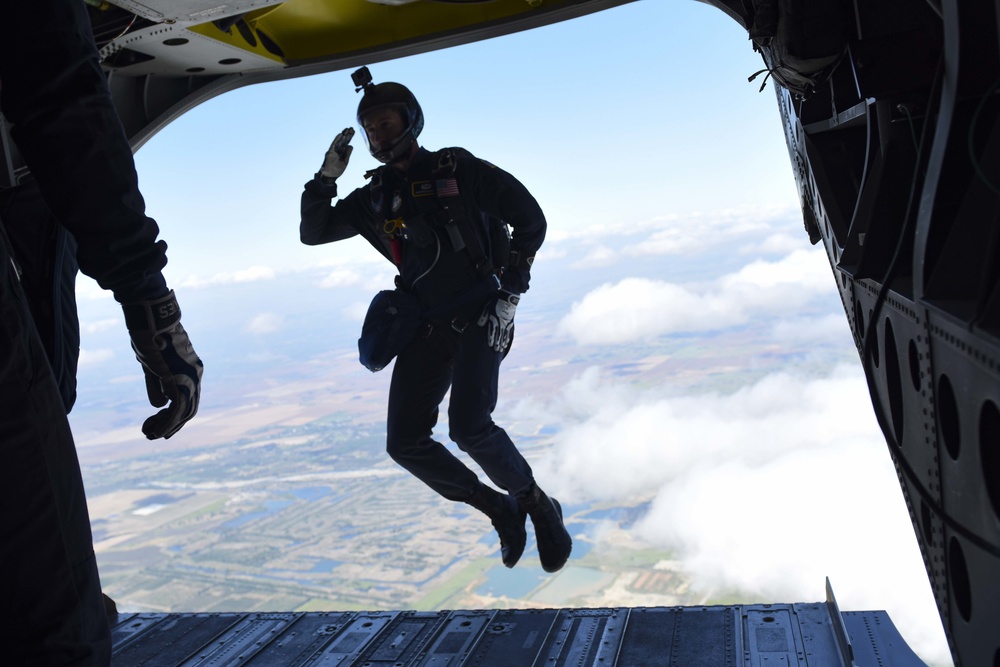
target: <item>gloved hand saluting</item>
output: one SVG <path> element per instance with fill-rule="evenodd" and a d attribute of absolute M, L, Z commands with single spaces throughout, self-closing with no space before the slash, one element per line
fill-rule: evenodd
<path fill-rule="evenodd" d="M 322 177 L 329 179 L 337 179 L 343 174 L 349 161 L 353 148 L 349 143 L 355 132 L 352 128 L 347 128 L 336 136 L 327 152 L 325 156 L 324 162 L 319 172 Z"/>
<path fill-rule="evenodd" d="M 516 308 L 520 298 L 518 294 L 501 289 L 494 301 L 488 303 L 477 323 L 478 325 L 487 327 L 487 345 L 499 353 L 505 351 L 510 344 L 514 326 L 513 322 Z"/>
<path fill-rule="evenodd" d="M 123 311 L 136 357 L 144 369 L 148 397 L 151 405 L 158 408 L 170 404 L 145 421 L 142 430 L 148 439 L 169 438 L 197 413 L 200 397 L 200 386 L 203 364 L 193 349 L 187 333 L 180 323 L 181 312 L 173 292 L 169 291 L 165 296 L 154 300 L 123 304 Z"/>

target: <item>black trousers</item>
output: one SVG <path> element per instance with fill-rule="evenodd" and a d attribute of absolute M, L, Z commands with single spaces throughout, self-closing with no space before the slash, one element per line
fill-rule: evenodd
<path fill-rule="evenodd" d="M 513 494 L 526 490 L 533 481 L 531 468 L 504 430 L 494 423 L 492 416 L 497 400 L 499 367 L 503 356 L 486 345 L 486 329 L 472 321 L 461 334 L 446 325 L 437 326 L 431 336 L 419 338 L 396 357 L 389 391 L 387 429 L 387 451 L 394 460 L 445 498 L 458 501 L 467 499 L 479 485 L 478 477 L 443 445 L 432 438 L 432 430 L 437 422 L 440 406 L 450 386 L 451 396 L 448 410 L 449 437 L 474 460 L 496 486 Z"/>
<path fill-rule="evenodd" d="M 0 665 L 102 667 L 110 664 L 111 645 L 109 627 L 103 603 L 81 473 L 72 436 L 56 383 L 11 263 L 8 248 L 0 234 L 0 460 Z"/>

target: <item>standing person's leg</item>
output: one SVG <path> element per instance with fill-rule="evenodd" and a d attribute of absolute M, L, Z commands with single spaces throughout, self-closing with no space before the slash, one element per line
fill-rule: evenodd
<path fill-rule="evenodd" d="M 46 356 L 32 322 L 4 241 L 0 236 L 0 436 L 0 560 L 0 641 L 5 663 L 38 666 L 106 667 L 111 661 L 110 633 L 103 603 L 81 473 L 68 421 Z"/>
<path fill-rule="evenodd" d="M 492 349 L 486 342 L 486 328 L 479 326 L 469 326 L 460 338 L 454 362 L 452 393 L 449 409 L 450 435 L 459 447 L 470 455 L 496 485 L 508 491 L 507 504 L 516 508 L 499 510 L 497 500 L 492 501 L 493 513 L 482 508 L 491 517 L 504 543 L 505 532 L 512 540 L 521 537 L 515 531 L 518 526 L 522 535 L 525 514 L 530 515 L 534 526 L 541 564 L 546 571 L 553 572 L 562 568 L 571 553 L 572 541 L 563 523 L 561 508 L 557 501 L 548 497 L 535 483 L 531 469 L 506 432 L 493 421 L 492 414 L 497 402 L 499 367 L 504 355 Z M 503 562 L 509 563 L 506 554 Z"/>

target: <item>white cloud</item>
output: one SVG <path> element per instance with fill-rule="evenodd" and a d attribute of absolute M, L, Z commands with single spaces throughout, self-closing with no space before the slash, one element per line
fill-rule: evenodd
<path fill-rule="evenodd" d="M 115 356 L 113 350 L 104 348 L 93 350 L 82 348 L 80 354 L 78 364 L 80 368 L 98 366 L 103 364 L 110 360 Z"/>
<path fill-rule="evenodd" d="M 218 273 L 208 278 L 204 278 L 197 276 L 190 276 L 180 281 L 179 285 L 183 287 L 200 288 L 230 284 L 255 282 L 265 280 L 273 280 L 277 274 L 274 269 L 264 266 L 255 266 L 232 272 Z"/>
<path fill-rule="evenodd" d="M 561 242 L 573 239 L 594 244 L 617 243 L 624 253 L 632 255 L 657 255 L 687 253 L 703 250 L 749 236 L 756 238 L 787 228 L 789 217 L 799 212 L 785 205 L 775 206 L 749 206 L 733 209 L 698 211 L 660 216 L 636 222 L 602 225 L 594 225 L 572 230 L 554 230 L 550 240 Z M 638 238 L 637 242 L 627 241 L 627 246 L 621 246 L 622 240 Z"/>
<path fill-rule="evenodd" d="M 277 332 L 283 328 L 284 321 L 283 317 L 275 313 L 268 312 L 259 314 L 252 318 L 245 328 L 248 333 L 257 334 L 267 334 Z"/>
<path fill-rule="evenodd" d="M 746 285 L 752 288 L 771 288 L 785 284 L 800 286 L 814 291 L 829 288 L 832 284 L 831 270 L 825 254 L 820 250 L 809 250 L 801 249 L 793 252 L 780 260 L 772 262 L 760 260 L 755 261 L 745 266 L 738 272 L 722 277 L 719 282 L 725 288 L 738 288 Z"/>
<path fill-rule="evenodd" d="M 871 407 L 863 381 L 857 398 L 844 387 L 851 386 L 859 373 L 845 369 L 823 381 L 807 381 L 785 373 L 775 374 L 730 395 L 672 396 L 662 389 L 657 393 L 643 392 L 623 384 L 605 382 L 595 368 L 570 382 L 555 405 L 546 406 L 543 414 L 554 414 L 563 423 L 553 453 L 557 476 L 564 486 L 591 499 L 618 499 L 637 493 L 648 493 L 674 477 L 685 475 L 702 464 L 712 465 L 735 454 L 762 465 L 811 437 L 827 445 L 859 432 L 871 434 L 874 418 L 839 422 L 839 428 L 813 433 L 817 415 L 827 417 L 827 411 L 857 410 L 870 417 Z M 613 442 L 614 466 L 607 466 L 608 448 Z M 560 457 L 561 442 L 571 449 L 572 456 Z M 834 398 L 844 398 L 837 405 Z"/>
<path fill-rule="evenodd" d="M 725 312 L 715 312 L 716 305 L 705 303 L 699 295 L 689 290 L 666 282 L 640 278 L 629 278 L 612 285 L 604 285 L 585 295 L 582 301 L 573 304 L 569 313 L 558 323 L 557 331 L 570 335 L 582 344 L 622 343 L 676 331 L 722 327 L 734 322 Z"/>
<path fill-rule="evenodd" d="M 370 286 L 374 289 L 387 289 L 392 287 L 394 277 L 397 273 L 396 268 L 376 251 L 366 245 L 360 248 L 360 254 L 343 255 L 327 258 L 309 268 L 314 271 L 317 267 L 322 270 L 318 284 L 320 288 L 331 289 L 360 285 L 366 287 Z"/>
<path fill-rule="evenodd" d="M 731 255 L 784 254 L 810 247 L 803 234 L 796 236 L 789 234 L 789 217 L 798 215 L 798 211 L 785 206 L 748 206 L 743 208 L 670 214 L 636 222 L 592 225 L 577 229 L 553 229 L 547 236 L 542 252 L 557 247 L 559 257 L 568 256 L 575 258 L 568 266 L 573 269 L 591 269 L 605 267 L 635 258 L 667 256 L 693 256 L 729 245 Z M 548 261 L 554 257 L 547 255 L 543 258 Z"/>
<path fill-rule="evenodd" d="M 644 255 L 666 255 L 693 254 L 706 248 L 714 239 L 705 230 L 697 229 L 693 230 L 680 227 L 672 227 L 654 232 L 647 238 L 627 248 L 625 252 L 631 255 L 639 256 Z"/>
<path fill-rule="evenodd" d="M 93 334 L 113 329 L 120 326 L 124 328 L 124 323 L 122 319 L 109 318 L 88 322 L 80 322 L 81 333 L 86 334 Z"/>
<path fill-rule="evenodd" d="M 557 227 L 552 227 L 550 222 L 550 226 L 546 229 L 545 243 L 543 247 L 547 248 L 557 244 L 561 244 L 572 239 L 577 238 L 579 232 L 571 228 Z"/>
<path fill-rule="evenodd" d="M 682 216 L 673 216 L 651 220 L 642 226 L 642 240 L 628 249 L 629 254 L 642 255 L 692 254 L 748 236 L 760 236 L 774 226 L 776 215 L 784 213 L 784 209 L 770 209 L 749 208 L 707 212 L 695 212 Z"/>
<path fill-rule="evenodd" d="M 386 258 L 357 236 L 353 239 L 323 246 L 323 251 L 336 253 L 320 259 L 315 265 L 321 267 L 366 267 L 374 265 L 383 265 L 387 263 Z"/>
<path fill-rule="evenodd" d="M 553 228 L 548 231 L 542 251 L 546 261 L 569 255 L 577 258 L 569 266 L 574 269 L 590 269 L 612 265 L 630 258 L 669 255 L 690 255 L 735 242 L 741 242 L 739 254 L 774 254 L 792 251 L 809 245 L 800 238 L 790 236 L 786 231 L 789 227 L 789 216 L 798 216 L 798 209 L 782 206 L 747 206 L 742 208 L 669 214 L 629 223 L 597 224 L 579 228 Z M 557 255 L 549 254 L 555 247 Z"/>
<path fill-rule="evenodd" d="M 519 407 L 559 429 L 552 448 L 533 467 L 543 487 L 567 501 L 652 499 L 648 513 L 631 529 L 633 536 L 677 554 L 696 586 L 708 592 L 736 591 L 762 601 L 810 601 L 823 599 L 823 579 L 829 575 L 843 609 L 887 609 L 909 643 L 927 659 L 947 663 L 947 650 L 916 542 L 884 440 L 877 428 L 861 368 L 845 365 L 825 377 L 808 379 L 781 372 L 728 395 L 672 396 L 666 390 L 644 391 L 604 379 L 593 369 L 568 384 L 561 396 L 538 405 L 527 400 Z"/>
<path fill-rule="evenodd" d="M 320 287 L 329 289 L 354 285 L 361 283 L 361 275 L 355 271 L 350 269 L 338 268 L 328 273 L 324 279 L 320 282 Z"/>
<path fill-rule="evenodd" d="M 536 261 L 548 262 L 567 257 L 569 253 L 564 244 L 558 242 L 550 243 L 551 239 L 547 236 L 545 245 L 538 252 L 536 256 Z"/>
<path fill-rule="evenodd" d="M 772 234 L 759 243 L 745 246 L 740 249 L 740 253 L 746 255 L 775 254 L 785 254 L 810 247 L 807 234 L 803 231 L 802 233 L 794 235 L 784 232 Z"/>
<path fill-rule="evenodd" d="M 558 331 L 570 335 L 582 344 L 623 343 L 678 332 L 720 329 L 744 323 L 756 316 L 781 313 L 805 305 L 818 294 L 831 289 L 830 269 L 824 254 L 815 250 L 799 250 L 776 262 L 756 261 L 707 285 L 684 286 L 645 278 L 627 278 L 615 284 L 606 284 L 590 292 L 572 306 L 569 313 L 560 321 Z"/>
<path fill-rule="evenodd" d="M 589 249 L 584 257 L 571 263 L 570 267 L 576 269 L 591 269 L 609 266 L 617 262 L 621 255 L 614 249 L 605 245 L 595 245 L 589 248 Z"/>

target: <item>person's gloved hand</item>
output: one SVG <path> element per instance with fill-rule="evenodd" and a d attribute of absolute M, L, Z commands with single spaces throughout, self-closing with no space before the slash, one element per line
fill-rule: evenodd
<path fill-rule="evenodd" d="M 518 294 L 523 294 L 528 290 L 530 279 L 530 273 L 534 260 L 534 255 L 520 250 L 511 250 L 509 264 L 503 267 L 500 277 L 502 289 Z"/>
<path fill-rule="evenodd" d="M 478 325 L 487 327 L 487 345 L 498 352 L 503 352 L 509 346 L 513 330 L 513 324 L 516 307 L 520 299 L 520 295 L 501 289 L 498 293 L 496 299 L 488 303 L 477 323 Z"/>
<path fill-rule="evenodd" d="M 193 349 L 188 336 L 180 322 L 181 312 L 172 290 L 159 299 L 125 304 L 122 305 L 135 356 L 144 369 L 147 393 L 150 404 L 157 408 L 168 405 L 143 423 L 142 431 L 148 439 L 169 438 L 197 413 L 200 397 L 200 387 L 203 364 Z"/>
<path fill-rule="evenodd" d="M 344 173 L 354 147 L 348 144 L 354 134 L 353 128 L 347 128 L 336 136 L 330 146 L 325 156 L 324 162 L 319 172 L 322 177 L 329 179 L 337 179 Z"/>

